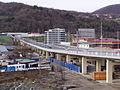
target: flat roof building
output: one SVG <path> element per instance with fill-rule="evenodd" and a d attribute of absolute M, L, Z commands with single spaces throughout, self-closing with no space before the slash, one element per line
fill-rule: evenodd
<path fill-rule="evenodd" d="M 89 38 L 94 39 L 95 37 L 95 29 L 85 28 L 79 28 L 77 32 L 77 37 L 80 38 Z"/>
<path fill-rule="evenodd" d="M 45 43 L 48 44 L 59 44 L 61 42 L 65 42 L 65 29 L 55 28 L 54 29 L 50 29 L 47 31 L 45 31 Z"/>

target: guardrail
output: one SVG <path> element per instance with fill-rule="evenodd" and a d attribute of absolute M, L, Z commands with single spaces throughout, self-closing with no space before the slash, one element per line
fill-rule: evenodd
<path fill-rule="evenodd" d="M 116 59 L 120 59 L 120 50 L 116 50 L 112 49 L 108 50 L 110 49 L 100 49 L 90 48 L 86 49 L 74 47 L 64 46 L 54 45 L 48 44 L 50 45 L 46 44 L 39 43 L 34 40 L 26 39 L 27 38 L 13 37 L 16 39 L 20 41 L 31 45 L 35 47 L 40 48 L 47 51 L 61 53 L 69 54 L 74 55 L 79 55 L 88 56 L 97 57 L 95 56 L 100 57 L 106 58 L 104 57 L 108 58 L 111 57 L 112 59 L 112 57 Z"/>

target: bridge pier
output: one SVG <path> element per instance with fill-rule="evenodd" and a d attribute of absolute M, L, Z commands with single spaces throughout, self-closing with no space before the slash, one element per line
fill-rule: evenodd
<path fill-rule="evenodd" d="M 34 51 L 36 49 L 33 47 L 30 48 Z"/>
<path fill-rule="evenodd" d="M 101 60 L 96 60 L 96 72 L 100 72 L 101 70 Z"/>
<path fill-rule="evenodd" d="M 65 59 L 66 55 L 62 54 L 56 54 L 56 58 L 57 60 L 66 61 L 66 57 Z"/>
<path fill-rule="evenodd" d="M 86 74 L 87 72 L 87 59 L 84 57 L 82 57 L 82 74 Z"/>
<path fill-rule="evenodd" d="M 38 49 L 36 48 L 35 47 L 35 52 L 39 53 L 38 52 Z"/>
<path fill-rule="evenodd" d="M 94 64 L 96 68 L 96 72 L 101 72 L 101 65 L 102 67 L 101 63 L 101 59 L 92 58 L 94 59 L 89 58 L 91 59 L 87 59 L 87 61 L 90 61 L 93 66 Z"/>
<path fill-rule="evenodd" d="M 108 60 L 107 59 L 106 66 L 106 82 L 108 83 L 112 83 L 113 77 L 113 65 L 112 61 Z"/>
<path fill-rule="evenodd" d="M 49 57 L 49 53 L 50 52 L 46 51 L 46 59 L 50 58 Z"/>
<path fill-rule="evenodd" d="M 50 52 L 50 57 L 54 57 L 55 59 L 55 53 Z"/>
<path fill-rule="evenodd" d="M 113 81 L 113 75 L 114 69 L 114 65 L 120 65 L 120 62 L 114 62 L 110 60 L 107 60 L 106 65 L 106 83 L 112 83 Z"/>
<path fill-rule="evenodd" d="M 44 58 L 45 54 L 45 51 L 42 50 L 42 55 Z"/>
<path fill-rule="evenodd" d="M 41 55 L 42 54 L 42 50 L 39 50 L 39 54 Z"/>
<path fill-rule="evenodd" d="M 70 63 L 71 57 L 70 55 L 66 55 L 66 62 L 69 63 Z"/>
<path fill-rule="evenodd" d="M 60 54 L 56 54 L 56 58 L 57 60 L 61 60 L 61 55 Z"/>

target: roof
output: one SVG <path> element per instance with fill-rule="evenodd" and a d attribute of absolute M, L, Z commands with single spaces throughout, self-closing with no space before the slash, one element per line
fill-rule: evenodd
<path fill-rule="evenodd" d="M 75 38 L 72 40 L 92 40 L 89 38 Z"/>
<path fill-rule="evenodd" d="M 102 42 L 120 42 L 120 40 L 112 38 L 104 38 L 103 37 Z M 102 39 L 98 39 L 94 40 L 94 42 L 100 42 L 101 40 Z"/>
<path fill-rule="evenodd" d="M 16 59 L 16 61 L 23 63 L 35 62 L 35 60 L 31 59 Z"/>
<path fill-rule="evenodd" d="M 27 63 L 39 61 L 36 59 L 16 59 L 16 61 L 23 63 Z"/>
<path fill-rule="evenodd" d="M 5 46 L 0 45 L 0 52 L 7 52 L 8 51 Z"/>
<path fill-rule="evenodd" d="M 81 44 L 93 44 L 90 42 L 74 42 L 72 43 Z"/>
<path fill-rule="evenodd" d="M 16 46 L 5 46 L 7 50 L 8 49 L 12 49 Z"/>

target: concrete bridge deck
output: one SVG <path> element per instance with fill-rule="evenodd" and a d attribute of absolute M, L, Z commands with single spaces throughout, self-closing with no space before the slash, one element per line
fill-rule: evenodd
<path fill-rule="evenodd" d="M 58 53 L 65 54 L 74 55 L 81 56 L 92 57 L 101 58 L 112 59 L 116 59 L 120 60 L 120 50 L 116 50 L 112 49 L 114 50 L 108 49 L 98 49 L 92 48 L 88 49 L 78 48 L 69 46 L 65 46 L 53 45 L 42 44 L 34 41 L 33 40 L 23 39 L 23 37 L 20 41 L 25 43 L 29 45 L 37 48 L 43 50 L 50 52 Z"/>

